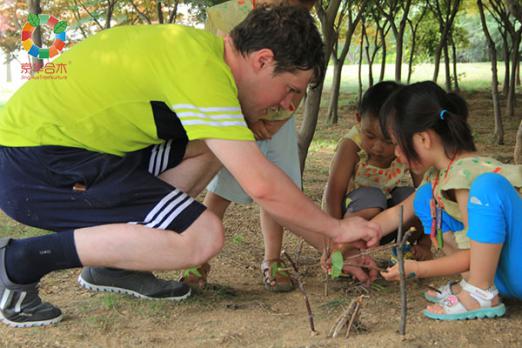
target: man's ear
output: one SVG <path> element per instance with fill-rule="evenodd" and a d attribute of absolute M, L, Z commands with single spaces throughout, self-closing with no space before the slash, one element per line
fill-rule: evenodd
<path fill-rule="evenodd" d="M 250 54 L 250 58 L 253 68 L 256 72 L 273 65 L 274 61 L 274 55 L 272 50 L 267 48 L 263 48 Z"/>

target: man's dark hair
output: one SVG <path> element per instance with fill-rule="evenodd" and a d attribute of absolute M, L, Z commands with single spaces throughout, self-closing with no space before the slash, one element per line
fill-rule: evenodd
<path fill-rule="evenodd" d="M 237 50 L 244 55 L 266 48 L 273 51 L 275 62 L 275 73 L 288 72 L 294 72 L 298 70 L 314 70 L 314 85 L 322 82 L 325 72 L 325 62 L 322 39 L 311 15 L 308 10 L 299 6 L 260 6 L 249 13 L 245 20 L 239 24 L 231 31 L 230 35 Z"/>

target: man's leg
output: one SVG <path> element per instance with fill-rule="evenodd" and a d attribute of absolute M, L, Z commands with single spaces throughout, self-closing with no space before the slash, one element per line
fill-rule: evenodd
<path fill-rule="evenodd" d="M 189 296 L 190 292 L 187 286 L 175 281 L 167 281 L 155 277 L 152 273 L 138 272 L 108 268 L 85 267 L 79 278 L 80 285 L 90 290 L 99 291 L 121 292 L 142 298 L 157 298 L 178 300 Z M 160 179 L 193 197 L 198 195 L 222 165 L 210 151 L 203 141 L 194 141 L 188 143 L 181 163 L 168 163 L 164 172 L 156 173 Z M 177 151 L 175 147 L 170 147 L 171 152 Z M 167 147 L 160 149 L 164 155 Z M 157 159 L 150 155 L 150 162 Z M 147 168 L 156 167 L 149 164 Z M 176 158 L 171 155 L 167 158 Z M 145 156 L 149 156 L 148 152 Z"/>

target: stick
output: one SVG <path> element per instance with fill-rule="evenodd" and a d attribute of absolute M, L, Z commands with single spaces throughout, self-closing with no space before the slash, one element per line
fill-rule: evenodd
<path fill-rule="evenodd" d="M 301 239 L 298 244 L 296 249 L 296 253 L 295 257 L 296 267 L 299 267 L 299 262 L 301 254 L 303 247 L 304 239 Z"/>
<path fill-rule="evenodd" d="M 406 331 L 407 303 L 406 282 L 404 268 L 403 246 L 406 239 L 407 238 L 403 238 L 403 206 L 401 205 L 399 214 L 399 226 L 397 240 L 398 241 L 397 256 L 399 265 L 400 279 L 400 298 L 401 308 L 400 323 L 399 332 L 401 336 L 404 336 Z"/>
<path fill-rule="evenodd" d="M 360 310 L 364 296 L 365 295 L 362 295 L 357 298 L 355 306 L 354 311 L 348 324 L 345 336 L 346 340 L 348 338 L 351 331 L 352 327 L 354 324 L 358 319 L 360 312 Z"/>
<path fill-rule="evenodd" d="M 337 337 L 344 328 L 348 328 L 345 336 L 347 338 L 352 327 L 357 320 L 360 312 L 361 305 L 365 295 L 360 295 L 359 297 L 352 299 L 347 309 L 343 311 L 334 324 L 331 328 L 327 337 L 332 338 Z"/>
<path fill-rule="evenodd" d="M 289 255 L 284 249 L 282 253 L 288 260 L 291 265 L 296 273 L 298 286 L 304 298 L 306 307 L 308 314 L 308 318 L 310 327 L 312 334 L 317 334 L 316 330 L 315 330 L 313 314 L 311 308 L 307 293 L 306 292 L 302 283 L 300 274 L 296 265 L 292 259 Z"/>
<path fill-rule="evenodd" d="M 330 242 L 329 238 L 325 237 L 324 238 L 323 240 L 324 244 L 324 253 L 326 258 L 328 259 L 330 256 Z M 324 288 L 324 296 L 327 297 L 328 297 L 328 290 L 329 282 L 329 278 L 328 269 L 325 273 Z"/>

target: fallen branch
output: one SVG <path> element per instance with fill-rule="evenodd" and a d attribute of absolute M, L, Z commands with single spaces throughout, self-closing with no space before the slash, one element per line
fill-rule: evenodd
<path fill-rule="evenodd" d="M 361 294 L 360 296 L 352 300 L 350 304 L 346 310 L 341 313 L 332 327 L 329 332 L 328 337 L 333 338 L 337 337 L 343 330 L 345 327 L 346 329 L 345 337 L 348 337 L 350 331 L 353 326 L 356 322 L 358 318 L 360 312 L 360 308 L 363 300 L 365 296 Z"/>
<path fill-rule="evenodd" d="M 397 252 L 397 257 L 399 266 L 400 284 L 400 301 L 401 307 L 399 332 L 401 336 L 404 336 L 406 331 L 407 305 L 406 280 L 404 267 L 404 263 L 403 246 L 406 239 L 407 238 L 403 238 L 403 207 L 401 204 L 399 215 L 399 226 L 397 238 L 398 243 Z"/>
<path fill-rule="evenodd" d="M 299 289 L 303 295 L 305 302 L 306 307 L 308 314 L 308 319 L 311 331 L 312 334 L 316 336 L 317 332 L 315 329 L 313 315 L 308 297 L 301 280 L 301 276 L 296 265 L 292 259 L 289 255 L 284 249 L 281 253 L 286 257 L 293 268 L 296 274 L 298 286 Z"/>

